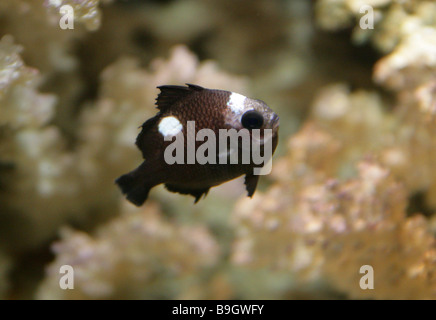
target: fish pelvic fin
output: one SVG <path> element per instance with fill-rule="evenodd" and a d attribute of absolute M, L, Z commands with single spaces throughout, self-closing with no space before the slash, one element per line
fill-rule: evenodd
<path fill-rule="evenodd" d="M 254 194 L 258 183 L 259 177 L 259 175 L 255 175 L 252 173 L 247 173 L 245 177 L 245 183 L 247 192 L 249 197 L 252 197 Z"/>

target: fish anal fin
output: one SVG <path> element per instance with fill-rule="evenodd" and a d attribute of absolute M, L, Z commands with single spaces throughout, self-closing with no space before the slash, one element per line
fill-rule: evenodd
<path fill-rule="evenodd" d="M 208 194 L 210 187 L 198 189 L 191 189 L 182 187 L 175 185 L 169 184 L 165 184 L 166 189 L 169 191 L 177 193 L 191 195 L 196 198 L 194 203 L 197 203 L 201 198 L 204 194 L 204 198 Z"/>

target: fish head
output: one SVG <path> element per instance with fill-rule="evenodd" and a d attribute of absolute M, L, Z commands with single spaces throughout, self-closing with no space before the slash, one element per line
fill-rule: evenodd
<path fill-rule="evenodd" d="M 272 142 L 272 150 L 274 151 L 278 142 L 279 118 L 278 116 L 264 101 L 256 99 L 252 99 L 236 93 L 231 93 L 231 94 L 227 103 L 227 112 L 226 123 L 228 126 L 237 130 L 246 129 L 250 132 L 251 138 L 256 140 L 261 145 Z"/>

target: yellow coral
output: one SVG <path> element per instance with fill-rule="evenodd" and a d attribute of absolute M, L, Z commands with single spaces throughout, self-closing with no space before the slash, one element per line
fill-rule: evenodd
<path fill-rule="evenodd" d="M 436 282 L 433 276 L 435 248 L 435 240 L 424 218 L 419 216 L 408 218 L 405 212 L 407 201 L 405 189 L 394 180 L 389 171 L 370 160 L 359 163 L 357 179 L 341 182 L 331 179 L 317 177 L 314 171 L 304 171 L 305 178 L 303 182 L 297 180 L 280 182 L 264 195 L 258 196 L 252 201 L 242 199 L 235 210 L 234 225 L 237 231 L 237 238 L 233 248 L 232 260 L 237 265 L 253 268 L 267 268 L 280 272 L 286 271 L 297 278 L 300 286 L 321 281 L 326 282 L 335 290 L 343 293 L 352 298 L 399 299 L 434 299 Z M 374 270 L 374 290 L 362 290 L 359 284 L 361 278 L 360 267 L 370 265 Z M 296 176 L 300 168 L 291 154 L 304 152 L 314 157 L 319 150 L 301 146 L 297 149 L 292 149 L 289 158 Z M 310 134 L 310 139 L 324 139 L 320 136 L 316 137 L 307 129 L 304 134 Z M 310 181 L 307 176 L 313 176 Z"/>
<path fill-rule="evenodd" d="M 191 285 L 201 280 L 201 274 L 207 276 L 207 270 L 217 262 L 220 252 L 218 245 L 206 229 L 202 226 L 178 226 L 164 219 L 159 212 L 156 206 L 151 204 L 145 209 L 132 209 L 131 205 L 126 204 L 124 214 L 107 225 L 98 229 L 94 238 L 79 231 L 64 230 L 62 234 L 62 240 L 55 244 L 54 248 L 57 258 L 48 268 L 48 277 L 42 284 L 37 297 L 43 299 L 63 299 L 106 298 L 119 299 L 174 298 Z M 62 265 L 70 265 L 74 271 L 74 290 L 62 290 L 59 286 L 60 275 L 59 270 Z"/>
<path fill-rule="evenodd" d="M 5 182 L 8 192 L 0 195 L 4 209 L 3 216 L 9 216 L 9 223 L 16 224 L 23 223 L 22 215 L 26 216 L 26 228 L 11 229 L 11 224 L 2 224 L 2 233 L 5 238 L 15 238 L 13 251 L 30 245 L 32 246 L 52 235 L 53 230 L 49 227 L 57 224 L 75 209 L 73 205 L 65 211 L 65 200 L 73 198 L 77 195 L 76 183 L 77 179 L 71 171 L 73 166 L 72 157 L 65 151 L 64 142 L 57 128 L 48 124 L 52 117 L 56 100 L 53 95 L 39 93 L 36 88 L 38 79 L 38 72 L 24 65 L 19 54 L 20 47 L 14 44 L 11 37 L 3 37 L 0 43 L 0 61 L 3 77 L 0 99 L 0 124 L 3 133 L 1 143 L 2 153 L 0 157 L 0 162 L 8 165 L 6 170 L 11 176 L 7 176 Z M 34 226 L 45 225 L 42 229 Z"/>

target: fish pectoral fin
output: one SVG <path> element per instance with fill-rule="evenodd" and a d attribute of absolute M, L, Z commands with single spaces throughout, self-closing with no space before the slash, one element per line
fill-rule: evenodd
<path fill-rule="evenodd" d="M 166 189 L 169 191 L 182 194 L 187 194 L 191 195 L 196 198 L 194 203 L 197 203 L 204 194 L 204 198 L 208 194 L 210 187 L 199 189 L 191 189 L 182 187 L 175 185 L 169 184 L 165 184 Z"/>
<path fill-rule="evenodd" d="M 135 143 L 139 150 L 142 152 L 143 158 L 146 158 L 146 155 L 148 152 L 147 148 L 151 147 L 147 145 L 146 136 L 147 132 L 151 130 L 151 129 L 156 123 L 159 117 L 159 114 L 154 117 L 149 119 L 141 125 L 142 129 L 140 133 L 138 135 Z"/>
<path fill-rule="evenodd" d="M 255 175 L 252 173 L 248 173 L 250 174 L 246 174 L 245 179 L 246 190 L 247 190 L 249 198 L 250 197 L 252 197 L 256 189 L 259 178 L 259 175 Z"/>

